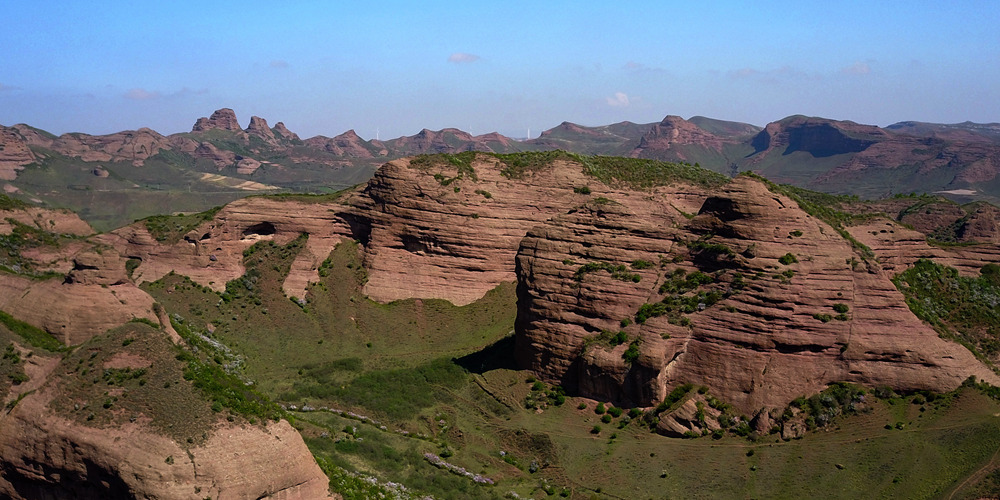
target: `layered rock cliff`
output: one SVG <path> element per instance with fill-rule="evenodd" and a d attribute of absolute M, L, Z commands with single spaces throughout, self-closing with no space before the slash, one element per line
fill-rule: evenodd
<path fill-rule="evenodd" d="M 550 380 L 575 388 L 584 394 L 622 404 L 646 406 L 661 400 L 670 388 L 685 382 L 703 385 L 748 414 L 765 407 L 779 407 L 798 396 L 818 392 L 831 382 L 844 381 L 906 389 L 952 390 L 971 374 L 996 383 L 997 377 L 961 345 L 941 339 L 909 311 L 886 272 L 874 262 L 867 262 L 830 226 L 802 211 L 791 199 L 772 193 L 758 181 L 740 177 L 718 194 L 707 196 L 697 216 L 690 220 L 674 215 L 668 205 L 637 204 L 628 198 L 585 207 L 533 229 L 523 241 L 518 254 L 519 304 L 517 335 L 519 362 Z M 601 331 L 624 330 L 629 341 L 616 346 L 600 342 Z M 634 341 L 639 353 L 628 361 L 625 352 Z"/>

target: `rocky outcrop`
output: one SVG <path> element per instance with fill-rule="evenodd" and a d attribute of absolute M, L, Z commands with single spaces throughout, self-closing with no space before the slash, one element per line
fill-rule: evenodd
<path fill-rule="evenodd" d="M 513 147 L 513 141 L 496 133 L 474 136 L 464 131 L 453 128 L 447 128 L 437 131 L 425 129 L 413 136 L 406 136 L 382 142 L 383 146 L 401 156 L 420 154 L 451 153 L 459 153 L 465 151 L 479 151 L 503 153 L 518 149 Z"/>
<path fill-rule="evenodd" d="M 26 206 L 22 208 L 0 211 L 0 234 L 10 234 L 13 228 L 8 219 L 51 233 L 79 236 L 86 236 L 94 234 L 94 230 L 76 214 L 67 210 L 56 210 L 30 206 Z"/>
<path fill-rule="evenodd" d="M 258 137 L 266 143 L 273 146 L 277 146 L 277 139 L 273 131 L 269 128 L 265 119 L 257 116 L 252 116 L 249 125 L 245 131 L 248 135 Z"/>
<path fill-rule="evenodd" d="M 337 156 L 342 156 L 354 158 L 371 158 L 375 157 L 374 148 L 356 134 L 353 129 L 348 131 L 333 138 L 318 136 L 308 139 L 304 141 L 306 145 L 322 150 Z"/>
<path fill-rule="evenodd" d="M 277 122 L 272 130 L 276 136 L 289 141 L 300 141 L 299 136 L 288 129 L 283 122 Z"/>
<path fill-rule="evenodd" d="M 198 119 L 192 128 L 192 132 L 204 132 L 210 130 L 242 131 L 234 111 L 229 108 L 223 108 L 215 111 L 209 118 L 202 117 Z"/>
<path fill-rule="evenodd" d="M 14 180 L 18 172 L 27 165 L 36 161 L 35 157 L 22 137 L 15 129 L 10 129 L 0 126 L 0 180 Z"/>
<path fill-rule="evenodd" d="M 193 152 L 193 156 L 197 158 L 209 159 L 219 169 L 231 166 L 237 162 L 237 155 L 230 151 L 220 149 L 213 144 L 208 142 L 201 142 Z"/>
<path fill-rule="evenodd" d="M 88 427 L 54 414 L 48 406 L 56 389 L 50 386 L 47 390 L 25 397 L 8 413 L 0 417 L 0 496 L 16 499 L 56 498 L 204 498 L 233 499 L 246 498 L 315 499 L 330 498 L 327 479 L 315 462 L 298 433 L 285 420 L 263 426 L 226 424 L 216 428 L 203 444 L 185 449 L 168 437 L 153 432 L 140 421 L 110 428 Z"/>
<path fill-rule="evenodd" d="M 718 419 L 722 412 L 711 407 L 704 396 L 696 394 L 686 399 L 678 408 L 668 412 L 662 413 L 656 423 L 656 432 L 671 437 L 692 437 L 699 436 L 706 432 L 714 431 L 721 428 Z"/>
<path fill-rule="evenodd" d="M 69 283 L 88 285 L 101 285 L 108 286 L 123 285 L 130 282 L 125 269 L 125 262 L 116 251 L 108 249 L 99 253 L 93 250 L 77 254 L 73 259 L 73 267 L 67 274 L 65 281 Z"/>
<path fill-rule="evenodd" d="M 155 281 L 172 271 L 188 276 L 195 281 L 218 291 L 224 290 L 226 282 L 241 276 L 245 270 L 242 263 L 244 250 L 258 241 L 270 240 L 283 245 L 302 234 L 309 234 L 306 248 L 292 265 L 294 271 L 289 277 L 287 292 L 291 295 L 303 296 L 307 282 L 318 281 L 317 269 L 337 243 L 353 234 L 350 226 L 338 213 L 346 208 L 340 203 L 331 203 L 288 201 L 277 198 L 256 197 L 239 200 L 226 206 L 211 220 L 194 229 L 177 242 L 158 242 L 140 222 L 101 236 L 98 240 L 116 248 L 122 255 L 142 261 L 132 274 L 136 283 Z"/>
<path fill-rule="evenodd" d="M 875 126 L 861 125 L 848 121 L 839 121 L 801 116 L 794 116 L 768 124 L 751 142 L 757 154 L 778 151 L 785 155 L 802 150 L 814 157 L 827 157 L 842 154 L 859 152 L 878 142 L 889 138 L 889 134 Z"/>
<path fill-rule="evenodd" d="M 635 149 L 631 152 L 630 156 L 675 161 L 695 161 L 688 157 L 680 146 L 697 146 L 706 150 L 721 151 L 725 145 L 738 143 L 743 137 L 735 138 L 717 135 L 706 130 L 678 116 L 669 115 L 659 123 L 654 125 L 643 135 Z"/>
<path fill-rule="evenodd" d="M 610 191 L 584 175 L 580 166 L 561 162 L 528 174 L 522 179 L 511 179 L 501 173 L 503 166 L 495 158 L 481 155 L 470 164 L 471 173 L 459 174 L 455 167 L 445 163 L 423 168 L 404 159 L 383 165 L 364 190 L 344 200 L 353 207 L 348 211 L 362 229 L 354 236 L 365 245 L 365 264 L 369 269 L 369 279 L 364 292 L 376 300 L 387 301 L 415 297 L 433 297 L 446 299 L 458 305 L 473 302 L 500 283 L 515 281 L 513 258 L 521 239 L 531 227 L 591 198 Z M 591 195 L 576 193 L 573 188 L 589 184 L 594 188 Z"/>
<path fill-rule="evenodd" d="M 832 228 L 802 211 L 792 200 L 770 192 L 758 181 L 739 177 L 718 194 L 706 198 L 698 216 L 688 222 L 671 214 L 668 203 L 658 208 L 626 198 L 603 206 L 589 206 L 532 229 L 521 245 L 518 256 L 519 298 L 517 328 L 517 356 L 521 365 L 588 396 L 621 404 L 646 406 L 662 399 L 668 389 L 685 382 L 704 386 L 748 415 L 763 407 L 782 407 L 797 396 L 818 392 L 831 382 L 844 381 L 906 389 L 951 390 L 970 375 L 994 381 L 998 378 L 961 345 L 941 339 L 910 312 L 885 272 L 875 262 L 865 263 Z M 589 341 L 605 329 L 626 331 L 631 341 L 613 348 Z M 678 308 L 638 324 L 640 308 L 665 300 Z M 703 284 L 679 293 L 684 277 L 703 272 Z M 627 344 L 638 341 L 639 353 L 630 364 L 622 358 Z M 846 306 L 849 313 L 835 321 L 834 304 Z M 593 262 L 592 272 L 580 272 Z"/>
<path fill-rule="evenodd" d="M 144 318 L 154 321 L 158 320 L 153 311 L 153 299 L 130 282 L 111 286 L 89 283 L 67 282 L 57 279 L 40 281 L 11 275 L 0 280 L 0 309 L 21 320 L 44 329 L 66 345 L 77 345 L 100 333 L 136 318 Z M 96 276 L 101 271 L 93 271 Z"/>

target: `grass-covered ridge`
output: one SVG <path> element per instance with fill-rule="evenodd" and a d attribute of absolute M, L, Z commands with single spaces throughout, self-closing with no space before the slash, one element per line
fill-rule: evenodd
<path fill-rule="evenodd" d="M 502 175 L 510 179 L 524 179 L 531 173 L 551 168 L 555 161 L 566 161 L 582 165 L 584 173 L 607 185 L 643 189 L 682 182 L 705 187 L 718 187 L 728 182 L 729 177 L 691 164 L 645 159 L 595 155 L 584 155 L 558 150 L 550 151 L 510 153 L 503 154 L 497 153 L 466 152 L 455 154 L 420 155 L 411 159 L 410 165 L 424 169 L 433 166 L 445 166 L 457 169 L 456 177 L 449 178 L 442 176 L 439 180 L 444 185 L 462 177 L 477 178 L 472 163 L 477 159 L 495 162 Z"/>
<path fill-rule="evenodd" d="M 203 212 L 192 214 L 162 215 L 151 216 L 141 220 L 151 235 L 159 242 L 172 243 L 176 243 L 188 232 L 194 229 L 203 223 L 212 219 L 222 207 L 218 206 Z"/>

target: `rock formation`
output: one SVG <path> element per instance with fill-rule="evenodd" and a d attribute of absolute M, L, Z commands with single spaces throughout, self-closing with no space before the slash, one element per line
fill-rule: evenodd
<path fill-rule="evenodd" d="M 23 169 L 25 165 L 35 162 L 36 158 L 20 135 L 15 129 L 9 129 L 5 127 L 0 127 L 0 180 L 12 180 L 16 178 L 17 172 Z"/>
<path fill-rule="evenodd" d="M 249 124 L 245 131 L 250 135 L 258 137 L 266 143 L 272 145 L 272 146 L 277 144 L 277 139 L 273 131 L 269 128 L 265 119 L 257 116 L 252 116 Z"/>
<path fill-rule="evenodd" d="M 328 480 L 316 464 L 300 436 L 285 420 L 266 424 L 231 423 L 211 411 L 208 400 L 187 402 L 202 409 L 190 415 L 191 408 L 171 408 L 167 411 L 185 414 L 196 420 L 212 420 L 184 428 L 202 435 L 186 441 L 170 435 L 171 423 L 184 424 L 176 416 L 151 409 L 158 398 L 177 397 L 162 393 L 173 390 L 192 395 L 193 388 L 169 389 L 156 384 L 109 384 L 94 393 L 99 399 L 88 398 L 87 388 L 93 384 L 81 374 L 78 363 L 68 358 L 43 357 L 47 374 L 33 369 L 31 387 L 22 387 L 0 417 L 0 497 L 18 499 L 53 498 L 255 498 L 314 499 L 328 498 Z M 148 338 L 132 338 L 135 345 L 143 347 L 124 354 L 126 343 L 118 338 L 93 345 L 75 358 L 96 361 L 105 369 L 140 369 L 147 377 L 162 372 L 172 379 L 182 380 L 179 363 L 172 359 L 146 359 L 144 353 L 174 352 L 165 332 L 155 332 L 143 326 Z"/>
<path fill-rule="evenodd" d="M 210 130 L 242 131 L 234 111 L 229 108 L 223 108 L 215 111 L 209 118 L 202 117 L 198 119 L 192 128 L 192 132 L 202 132 Z"/>
<path fill-rule="evenodd" d="M 685 146 L 695 146 L 702 151 L 722 151 L 728 145 L 738 144 L 745 139 L 745 135 L 718 135 L 702 128 L 692 122 L 677 116 L 668 115 L 660 123 L 652 125 L 648 131 L 643 135 L 635 149 L 631 152 L 629 156 L 674 161 L 684 161 L 693 163 L 699 159 L 692 156 L 690 152 L 685 151 Z"/>
<path fill-rule="evenodd" d="M 283 122 L 277 122 L 274 127 L 273 131 L 275 135 L 289 141 L 300 141 L 299 136 L 288 129 Z"/>
<path fill-rule="evenodd" d="M 650 405 L 663 398 L 668 389 L 685 382 L 704 386 L 741 410 L 751 414 L 762 407 L 780 407 L 795 397 L 818 392 L 831 382 L 844 381 L 906 389 L 951 390 L 971 374 L 991 382 L 999 379 L 962 346 L 939 338 L 936 332 L 912 315 L 886 273 L 873 262 L 866 264 L 832 228 L 802 211 L 792 200 L 770 192 L 758 181 L 740 177 L 711 198 L 707 196 L 698 216 L 687 222 L 666 205 L 658 208 L 627 199 L 598 206 L 590 205 L 533 229 L 522 242 L 518 257 L 519 281 L 518 360 L 547 379 L 578 390 L 583 394 L 627 405 Z M 638 312 L 646 305 L 670 300 L 678 279 L 700 272 L 708 283 L 687 311 L 650 316 L 642 325 Z M 639 343 L 639 356 L 630 363 L 622 358 L 627 345 L 606 347 L 588 342 L 603 330 L 622 330 Z M 843 304 L 850 312 L 840 321 L 832 321 L 835 304 Z M 601 264 L 592 272 L 581 274 L 582 265 Z M 627 280 L 606 270 L 618 267 Z M 640 261 L 653 266 L 629 267 Z"/>

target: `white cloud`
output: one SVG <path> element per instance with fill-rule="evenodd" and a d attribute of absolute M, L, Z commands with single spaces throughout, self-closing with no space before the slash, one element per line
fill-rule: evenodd
<path fill-rule="evenodd" d="M 271 68 L 280 69 L 285 69 L 289 67 L 289 63 L 287 61 L 283 60 L 272 60 L 269 64 L 270 69 Z"/>
<path fill-rule="evenodd" d="M 843 68 L 839 71 L 843 74 L 850 75 L 866 75 L 871 73 L 871 68 L 869 64 L 862 62 L 857 62 L 849 66 Z"/>
<path fill-rule="evenodd" d="M 161 96 L 160 92 L 156 91 L 150 91 L 140 88 L 133 88 L 124 94 L 123 96 L 128 99 L 135 100 L 152 100 L 159 99 Z"/>
<path fill-rule="evenodd" d="M 451 54 L 448 58 L 448 62 L 459 64 L 464 63 L 472 63 L 478 61 L 480 58 L 480 56 L 474 54 L 459 52 Z"/>
<path fill-rule="evenodd" d="M 606 98 L 608 105 L 615 107 L 626 107 L 630 105 L 630 100 L 628 95 L 622 92 L 616 92 L 614 96 Z"/>

